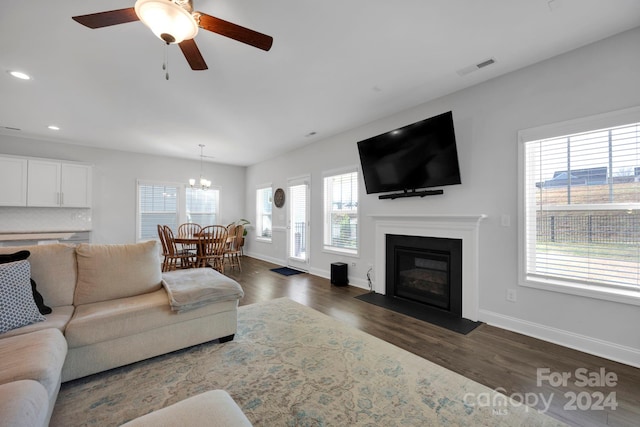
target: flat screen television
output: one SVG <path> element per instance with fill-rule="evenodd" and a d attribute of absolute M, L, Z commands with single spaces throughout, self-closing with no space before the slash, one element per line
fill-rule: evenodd
<path fill-rule="evenodd" d="M 419 189 L 458 184 L 461 183 L 452 111 L 445 113 L 357 142 L 367 194 L 391 192 L 395 191 L 414 192 Z"/>

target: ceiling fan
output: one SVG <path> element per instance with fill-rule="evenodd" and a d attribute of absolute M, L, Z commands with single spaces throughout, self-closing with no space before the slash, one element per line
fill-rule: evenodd
<path fill-rule="evenodd" d="M 208 68 L 194 40 L 199 28 L 219 34 L 266 51 L 270 50 L 273 42 L 272 37 L 204 13 L 193 10 L 192 0 L 137 0 L 134 7 L 71 17 L 77 22 L 89 28 L 94 29 L 136 21 L 141 21 L 152 30 L 155 35 L 168 44 L 178 44 L 182 51 L 187 61 L 193 70 L 204 70 Z"/>

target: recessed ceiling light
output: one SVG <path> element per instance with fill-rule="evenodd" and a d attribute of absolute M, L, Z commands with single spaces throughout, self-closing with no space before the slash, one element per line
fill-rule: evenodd
<path fill-rule="evenodd" d="M 53 125 L 50 125 L 49 124 L 48 129 L 56 131 L 60 130 L 61 129 L 57 126 Z"/>
<path fill-rule="evenodd" d="M 28 74 L 18 71 L 14 71 L 16 70 L 12 71 L 8 71 L 10 75 L 11 75 L 16 78 L 24 80 L 30 80 L 31 78 Z"/>

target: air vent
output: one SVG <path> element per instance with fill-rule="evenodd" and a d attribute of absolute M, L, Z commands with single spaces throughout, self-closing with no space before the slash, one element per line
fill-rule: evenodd
<path fill-rule="evenodd" d="M 22 131 L 20 130 L 22 129 L 13 127 L 7 126 L 3 126 L 1 127 L 8 130 L 17 131 Z"/>
<path fill-rule="evenodd" d="M 469 66 L 457 71 L 457 75 L 464 76 L 478 70 L 482 68 L 484 68 L 495 63 L 496 62 L 495 58 L 490 58 L 473 65 Z"/>
<path fill-rule="evenodd" d="M 478 64 L 477 63 L 477 68 L 483 68 L 492 64 L 496 62 L 495 61 L 494 59 L 489 59 L 487 60 L 482 62 Z"/>

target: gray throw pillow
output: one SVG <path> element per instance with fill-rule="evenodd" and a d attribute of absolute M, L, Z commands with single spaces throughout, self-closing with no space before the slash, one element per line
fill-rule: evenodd
<path fill-rule="evenodd" d="M 52 309 L 44 303 L 44 299 L 37 289 L 36 282 L 32 279 L 30 279 L 34 300 L 41 314 L 43 315 L 52 313 Z M 27 259 L 30 255 L 30 251 L 26 250 L 22 250 L 11 254 L 0 254 L 0 264 L 23 260 Z"/>
<path fill-rule="evenodd" d="M 4 264 L 0 264 L 0 333 L 1 333 L 47 319 L 40 313 L 34 300 L 30 280 L 30 265 L 28 261 L 23 260 Z"/>

